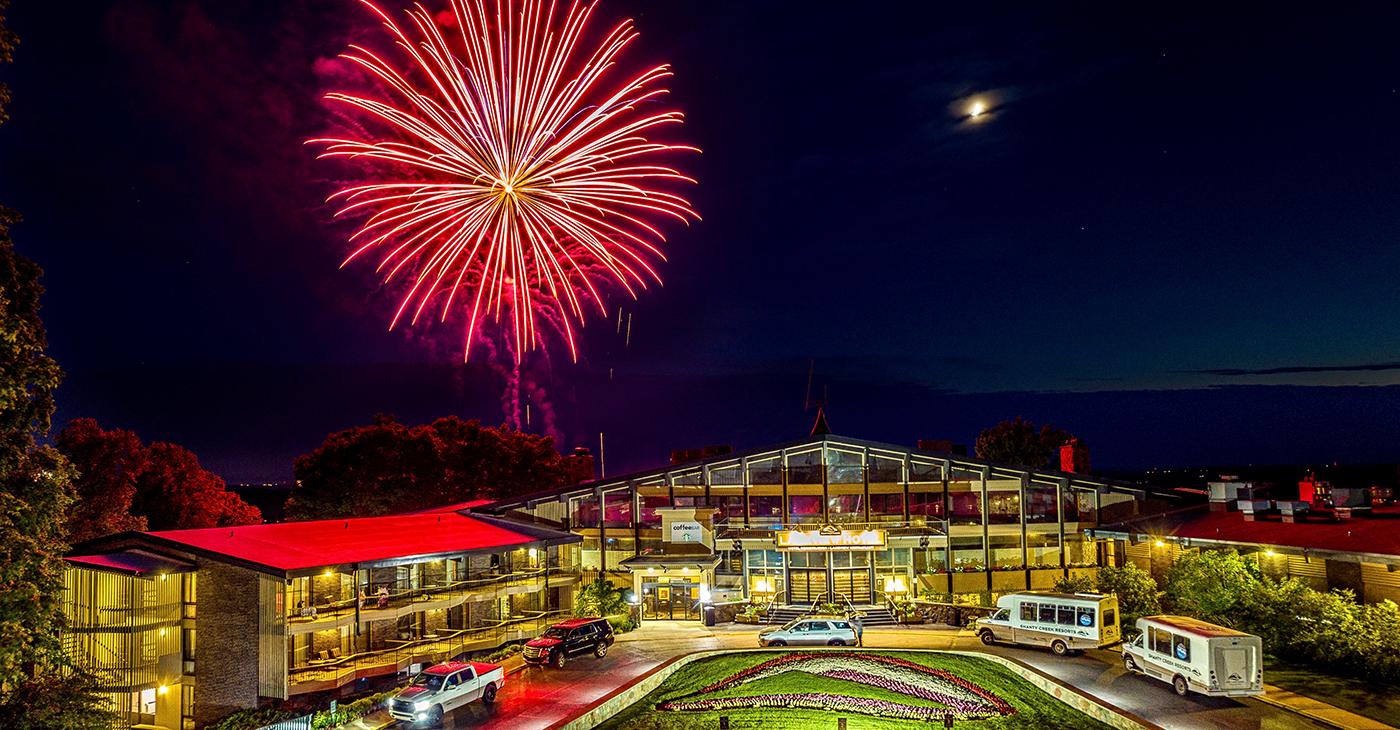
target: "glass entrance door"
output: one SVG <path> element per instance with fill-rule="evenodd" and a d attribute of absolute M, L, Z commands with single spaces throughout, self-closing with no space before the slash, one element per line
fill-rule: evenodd
<path fill-rule="evenodd" d="M 789 552 L 788 556 L 789 566 L 789 604 L 809 604 L 825 600 L 829 590 L 827 570 L 827 554 L 823 552 Z"/>
<path fill-rule="evenodd" d="M 871 552 L 834 552 L 832 556 L 832 589 L 834 602 L 848 601 L 857 604 L 869 603 L 871 599 Z"/>
<path fill-rule="evenodd" d="M 699 588 L 698 584 L 682 582 L 669 582 L 665 583 L 643 583 L 643 620 L 697 620 L 701 619 Z"/>

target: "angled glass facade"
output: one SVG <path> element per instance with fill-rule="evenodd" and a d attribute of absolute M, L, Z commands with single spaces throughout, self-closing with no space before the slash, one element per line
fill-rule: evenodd
<path fill-rule="evenodd" d="M 1084 530 L 1097 525 L 1104 494 L 1119 506 L 1142 499 L 1144 488 L 1075 474 L 995 464 L 972 458 L 831 436 L 820 436 L 763 449 L 720 456 L 499 502 L 484 509 L 509 518 L 546 524 L 583 535 L 582 566 L 586 571 L 617 572 L 620 561 L 661 549 L 659 509 L 696 507 L 713 511 L 715 551 L 725 556 L 703 587 L 717 597 L 769 597 L 780 603 L 804 604 L 823 602 L 877 603 L 892 598 L 1048 588 L 1058 576 L 1099 565 L 1098 549 L 1084 537 Z M 775 531 L 878 530 L 889 537 L 883 548 L 796 553 L 774 548 Z M 550 520 L 545 512 L 567 518 Z M 549 506 L 567 504 L 567 511 Z"/>

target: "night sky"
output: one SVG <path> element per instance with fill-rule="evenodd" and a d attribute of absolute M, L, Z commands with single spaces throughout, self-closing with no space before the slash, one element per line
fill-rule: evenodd
<path fill-rule="evenodd" d="M 806 436 L 815 414 L 804 409 L 810 361 L 837 434 L 907 445 L 926 437 L 971 444 L 980 429 L 1016 415 L 1062 427 L 1089 442 L 1095 467 L 1137 468 L 1261 463 L 1400 462 L 1400 3 L 836 3 L 601 0 L 595 31 L 631 16 L 642 36 L 621 59 L 629 71 L 671 62 L 668 103 L 688 117 L 672 138 L 704 150 L 668 160 L 699 181 L 684 191 L 703 220 L 666 226 L 664 284 L 621 304 L 622 320 L 590 321 L 577 365 L 561 347 L 523 368 L 535 394 L 528 429 L 596 450 L 602 432 L 609 475 L 663 464 L 670 449 L 715 444 L 752 448 Z M 12 87 L 11 121 L 0 127 L 0 201 L 26 217 L 12 232 L 17 249 L 46 269 L 43 317 L 54 357 L 66 371 L 55 426 L 80 416 L 189 448 L 228 482 L 278 482 L 330 432 L 368 423 L 381 411 L 412 425 L 450 414 L 501 424 L 503 376 L 480 356 L 462 366 L 463 330 L 449 325 L 386 330 L 396 300 L 363 264 L 340 269 L 348 228 L 331 221 L 332 170 L 302 143 L 329 130 L 333 115 L 321 98 L 337 77 L 335 57 L 349 42 L 382 39 L 368 10 L 350 0 L 267 2 L 14 2 L 6 20 L 22 42 L 0 76 Z"/>

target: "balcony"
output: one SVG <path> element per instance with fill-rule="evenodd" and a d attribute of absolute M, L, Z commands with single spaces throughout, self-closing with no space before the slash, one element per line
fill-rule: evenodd
<path fill-rule="evenodd" d="M 488 625 L 464 629 L 442 631 L 416 640 L 391 642 L 394 647 L 361 653 L 290 669 L 288 673 L 288 694 L 293 695 L 335 689 L 358 679 L 406 672 L 414 664 L 430 665 L 445 662 L 470 652 L 494 649 L 507 642 L 529 639 L 539 635 L 544 629 L 571 614 L 565 611 L 531 612 Z"/>
<path fill-rule="evenodd" d="M 552 588 L 577 582 L 580 569 L 571 567 L 522 571 L 441 585 L 414 588 L 396 587 L 384 594 L 378 593 L 366 595 L 362 602 L 358 597 L 345 599 L 309 609 L 306 616 L 299 614 L 295 608 L 287 617 L 288 633 L 293 635 L 331 629 L 362 622 L 392 620 L 404 615 L 422 611 L 451 608 L 466 602 L 491 600 L 507 595 L 536 592 L 544 589 L 546 583 Z"/>

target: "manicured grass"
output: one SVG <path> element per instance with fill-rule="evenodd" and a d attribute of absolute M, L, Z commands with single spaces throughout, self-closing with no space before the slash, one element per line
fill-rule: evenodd
<path fill-rule="evenodd" d="M 905 719 L 889 719 L 851 713 L 785 707 L 699 711 L 664 711 L 655 709 L 659 703 L 685 698 L 732 675 L 781 655 L 776 652 L 740 652 L 692 662 L 673 673 L 661 686 L 598 727 L 604 730 L 715 730 L 720 715 L 730 717 L 730 728 L 749 730 L 836 730 L 836 717 L 846 717 L 848 730 L 904 730 L 920 727 L 942 727 L 941 721 L 931 725 Z M 1061 730 L 1109 730 L 1108 726 L 1064 705 L 997 664 L 977 658 L 935 653 L 855 650 L 848 653 L 899 658 L 934 669 L 945 670 L 996 695 L 1016 709 L 1016 713 L 983 720 L 958 721 L 954 726 L 963 730 L 1039 730 L 1046 727 Z M 823 692 L 890 701 L 921 707 L 938 708 L 938 703 L 876 687 L 797 672 L 790 672 L 709 693 L 701 697 L 738 697 L 787 692 Z"/>
<path fill-rule="evenodd" d="M 1335 676 L 1321 672 L 1304 665 L 1293 664 L 1271 657 L 1266 657 L 1264 679 L 1267 683 L 1386 724 L 1395 725 L 1400 722 L 1400 687 L 1384 684 L 1373 684 L 1359 679 Z"/>

